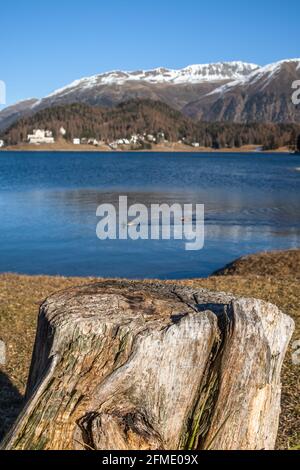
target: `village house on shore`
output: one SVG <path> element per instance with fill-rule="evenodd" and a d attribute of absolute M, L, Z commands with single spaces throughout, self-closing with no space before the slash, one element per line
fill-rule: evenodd
<path fill-rule="evenodd" d="M 39 129 L 33 129 L 33 134 L 29 134 L 27 137 L 28 143 L 38 145 L 43 144 L 54 144 L 55 142 L 52 131 Z"/>
<path fill-rule="evenodd" d="M 129 137 L 119 137 L 112 141 L 106 140 L 107 141 L 99 140 L 94 137 L 73 137 L 68 139 L 74 146 L 85 145 L 91 145 L 97 147 L 103 145 L 107 145 L 111 150 L 116 150 L 129 148 L 136 150 L 140 148 L 151 148 L 153 144 L 165 144 L 169 142 L 164 131 L 160 130 L 159 132 L 153 133 L 134 134 Z M 32 134 L 28 134 L 27 141 L 30 144 L 40 145 L 45 144 L 54 144 L 55 142 L 53 131 L 45 129 L 34 129 Z M 186 138 L 184 137 L 177 143 L 189 145 L 195 148 L 199 148 L 200 146 L 199 142 L 188 142 Z M 65 128 L 61 127 L 58 134 L 64 139 L 67 140 L 67 132 Z M 4 142 L 0 140 L 0 147 L 4 146 Z"/>

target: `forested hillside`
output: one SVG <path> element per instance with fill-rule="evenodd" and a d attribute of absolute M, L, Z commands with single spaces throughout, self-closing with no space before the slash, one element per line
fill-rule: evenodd
<path fill-rule="evenodd" d="M 198 122 L 186 117 L 178 111 L 161 102 L 149 100 L 132 100 L 121 104 L 111 109 L 90 106 L 78 103 L 47 108 L 29 117 L 21 119 L 11 126 L 1 137 L 8 146 L 27 141 L 27 135 L 31 133 L 33 129 L 38 128 L 52 130 L 56 138 L 59 134 L 59 130 L 62 126 L 67 131 L 65 137 L 68 141 L 74 138 L 95 138 L 99 140 L 108 141 L 121 138 L 129 138 L 134 134 L 156 134 L 163 131 L 167 140 L 174 142 L 185 139 L 187 143 L 198 142 L 201 146 L 218 148 L 229 147 L 239 147 L 243 145 L 261 145 L 268 149 L 273 149 L 283 146 L 295 144 L 300 133 L 300 124 L 255 123 L 251 124 L 244 124 L 225 122 L 210 123 Z"/>

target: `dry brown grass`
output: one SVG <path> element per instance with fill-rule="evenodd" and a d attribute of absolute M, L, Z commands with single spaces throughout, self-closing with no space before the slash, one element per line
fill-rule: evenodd
<path fill-rule="evenodd" d="M 0 371 L 0 385 L 1 389 L 0 404 L 0 435 L 6 430 L 13 421 L 20 408 L 28 373 L 36 328 L 36 322 L 39 305 L 50 293 L 76 285 L 92 282 L 97 279 L 87 278 L 72 278 L 41 276 L 34 277 L 9 274 L 0 275 L 0 338 L 6 343 L 8 355 L 7 366 Z M 297 254 L 293 253 L 293 260 L 297 260 L 290 265 L 285 256 L 284 261 L 276 255 L 272 262 L 273 255 L 262 255 L 260 268 L 266 275 L 262 276 L 248 275 L 245 262 L 238 262 L 236 269 L 239 273 L 243 268 L 243 275 L 218 276 L 205 279 L 182 281 L 183 284 L 232 293 L 244 296 L 260 298 L 278 305 L 285 312 L 292 316 L 296 323 L 296 331 L 293 339 L 300 339 L 300 319 L 299 250 Z M 300 413 L 299 396 L 299 366 L 292 365 L 291 348 L 287 354 L 282 377 L 283 385 L 282 411 L 278 441 L 278 448 L 284 449 L 293 447 L 300 443 L 299 424 Z M 251 257 L 249 267 L 250 274 L 256 268 L 258 260 Z M 269 270 L 272 266 L 272 273 L 276 274 L 279 266 L 283 266 L 278 275 L 269 275 Z M 290 251 L 288 259 L 292 256 Z"/>
<path fill-rule="evenodd" d="M 218 271 L 215 275 L 232 275 L 247 276 L 251 275 L 270 276 L 278 278 L 289 276 L 300 278 L 300 250 L 295 249 L 293 250 L 266 252 L 242 257 Z"/>

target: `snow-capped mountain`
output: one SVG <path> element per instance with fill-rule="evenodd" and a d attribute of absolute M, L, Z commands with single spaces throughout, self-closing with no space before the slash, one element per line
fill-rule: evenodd
<path fill-rule="evenodd" d="M 39 100 L 32 100 L 7 108 L 0 112 L 0 130 L 6 128 L 21 117 L 48 107 L 79 102 L 94 106 L 113 107 L 122 102 L 132 99 L 148 99 L 165 102 L 170 106 L 193 118 L 209 121 L 262 122 L 289 122 L 293 121 L 300 122 L 300 113 L 299 106 L 293 105 L 291 98 L 292 92 L 291 88 L 293 81 L 300 79 L 300 59 L 289 59 L 261 67 L 255 64 L 243 62 L 224 62 L 208 64 L 193 65 L 180 69 L 157 68 L 152 70 L 141 70 L 129 72 L 119 71 L 114 71 L 79 79 Z"/>
<path fill-rule="evenodd" d="M 142 70 L 129 72 L 119 71 L 114 71 L 77 80 L 66 86 L 51 93 L 47 98 L 69 93 L 76 89 L 87 89 L 102 85 L 122 85 L 127 82 L 134 82 L 143 81 L 155 84 L 161 84 L 165 83 L 172 84 L 185 84 L 189 83 L 194 84 L 198 83 L 231 80 L 237 80 L 245 77 L 255 70 L 259 69 L 259 65 L 235 61 L 237 62 L 224 62 L 209 64 L 191 65 L 182 69 L 176 69 L 158 68 L 146 71 Z"/>
<path fill-rule="evenodd" d="M 300 59 L 290 59 L 277 62 L 260 68 L 241 78 L 226 83 L 206 94 L 201 96 L 198 100 L 188 104 L 184 107 L 183 112 L 193 118 L 211 121 L 258 122 L 300 122 L 300 107 L 293 104 L 292 99 L 293 90 L 292 85 L 295 81 L 300 80 Z"/>

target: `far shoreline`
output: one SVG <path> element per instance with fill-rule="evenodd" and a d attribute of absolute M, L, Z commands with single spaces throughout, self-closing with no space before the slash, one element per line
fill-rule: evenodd
<path fill-rule="evenodd" d="M 131 149 L 123 148 L 113 149 L 106 145 L 95 146 L 91 145 L 76 145 L 69 143 L 62 144 L 58 142 L 57 144 L 43 145 L 35 145 L 23 144 L 5 147 L 0 149 L 0 153 L 5 152 L 9 153 L 18 152 L 34 152 L 41 153 L 45 152 L 49 153 L 78 153 L 82 152 L 101 153 L 165 153 L 194 153 L 198 154 L 217 153 L 224 154 L 228 153 L 259 154 L 270 154 L 274 153 L 287 155 L 294 154 L 287 146 L 272 150 L 262 150 L 260 146 L 254 145 L 249 145 L 240 147 L 215 149 L 208 147 L 194 147 L 182 144 L 175 143 L 173 144 L 164 144 L 156 145 L 155 148 L 147 149 Z"/>

